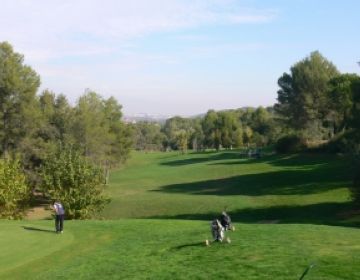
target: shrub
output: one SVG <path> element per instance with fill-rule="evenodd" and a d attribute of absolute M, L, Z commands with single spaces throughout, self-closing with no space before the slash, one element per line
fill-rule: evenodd
<path fill-rule="evenodd" d="M 326 143 L 310 150 L 313 152 L 336 153 L 346 153 L 355 154 L 359 152 L 360 150 L 360 135 L 358 131 L 354 130 L 350 130 L 338 135 Z"/>
<path fill-rule="evenodd" d="M 360 209 L 360 160 L 358 157 L 355 161 L 354 168 L 354 176 L 353 185 L 351 189 L 351 194 L 354 202 L 358 209 L 359 207 Z"/>
<path fill-rule="evenodd" d="M 77 151 L 68 146 L 63 149 L 60 149 L 46 159 L 41 171 L 42 185 L 42 191 L 53 200 L 57 199 L 61 201 L 66 211 L 66 218 L 71 219 L 84 219 L 91 218 L 93 214 L 102 210 L 105 205 L 110 200 L 103 195 L 104 185 L 104 176 L 102 170 L 89 162 Z"/>
<path fill-rule="evenodd" d="M 301 151 L 305 149 L 306 147 L 305 141 L 301 137 L 294 135 L 288 135 L 283 137 L 278 140 L 275 146 L 276 151 L 279 153 L 296 153 Z"/>
<path fill-rule="evenodd" d="M 5 159 L 0 161 L 0 217 L 14 219 L 23 217 L 25 206 L 28 201 L 29 197 L 29 189 L 26 183 L 25 175 L 22 171 L 18 160 Z"/>

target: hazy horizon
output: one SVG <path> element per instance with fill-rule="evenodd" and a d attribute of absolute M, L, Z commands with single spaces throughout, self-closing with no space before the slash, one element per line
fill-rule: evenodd
<path fill-rule="evenodd" d="M 341 72 L 358 73 L 360 69 L 357 63 L 360 59 L 359 49 L 360 39 L 356 34 L 360 21 L 358 14 L 360 2 L 355 0 L 339 1 L 273 0 L 269 1 L 251 0 L 240 1 L 232 0 L 153 0 L 117 1 L 113 0 L 91 1 L 0 0 L 2 11 L 0 19 L 0 41 L 8 41 L 16 51 L 25 56 L 25 63 L 31 66 L 41 77 L 42 82 L 40 91 L 46 89 L 65 94 L 73 104 L 86 89 L 94 90 L 105 98 L 113 96 L 122 104 L 124 114 L 174 115 L 189 116 L 205 113 L 209 109 L 219 110 L 245 107 L 272 106 L 276 101 L 277 79 L 295 63 L 317 50 L 336 65 Z"/>

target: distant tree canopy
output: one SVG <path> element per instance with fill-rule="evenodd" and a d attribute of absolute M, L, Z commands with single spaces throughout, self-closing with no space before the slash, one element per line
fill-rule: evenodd
<path fill-rule="evenodd" d="M 189 149 L 196 150 L 226 148 L 224 149 L 239 148 L 245 146 L 263 146 L 274 143 L 283 132 L 276 113 L 271 107 L 267 108 L 260 107 L 256 108 L 248 108 L 233 110 L 227 110 L 221 111 L 209 110 L 204 116 L 193 118 L 174 117 L 169 119 L 162 125 L 158 123 L 145 122 L 141 122 L 133 124 L 135 148 L 139 150 L 166 150 L 170 149 L 185 152 Z"/>
<path fill-rule="evenodd" d="M 165 134 L 161 130 L 161 125 L 158 123 L 149 122 L 145 121 L 142 121 L 132 125 L 134 135 L 134 139 L 133 144 L 136 150 L 163 150 L 164 142 L 166 138 Z"/>

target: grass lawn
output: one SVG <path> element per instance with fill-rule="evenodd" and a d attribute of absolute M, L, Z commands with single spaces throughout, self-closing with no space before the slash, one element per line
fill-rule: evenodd
<path fill-rule="evenodd" d="M 196 153 L 184 155 L 173 153 L 135 153 L 125 166 L 112 173 L 107 191 L 113 200 L 100 215 L 106 220 L 65 221 L 65 233 L 58 235 L 53 232 L 53 220 L 0 221 L 0 279 L 213 279 L 217 277 L 231 279 L 298 279 L 309 264 L 316 264 L 304 279 L 360 279 L 360 216 L 352 216 L 352 206 L 349 193 L 351 161 L 344 157 L 332 155 L 319 155 L 265 156 L 259 159 L 242 158 L 236 152 Z M 203 242 L 210 237 L 210 221 L 226 207 L 238 230 L 228 233 L 232 244 L 215 244 L 207 248 Z"/>
<path fill-rule="evenodd" d="M 268 156 L 258 159 L 240 158 L 237 152 L 197 153 L 185 155 L 180 155 L 176 153 L 135 153 L 126 166 L 111 175 L 111 184 L 108 191 L 112 198 L 112 202 L 102 214 L 106 219 L 127 218 L 142 218 L 189 219 L 210 220 L 225 208 L 230 212 L 233 219 L 239 222 L 254 223 L 269 220 L 276 220 L 281 223 L 295 223 L 360 225 L 360 220 L 349 220 L 346 213 L 352 208 L 348 188 L 351 184 L 350 179 L 351 162 L 348 158 L 334 155 L 314 155 Z"/>
<path fill-rule="evenodd" d="M 204 221 L 156 220 L 125 219 L 116 221 L 67 221 L 65 233 L 61 235 L 48 231 L 53 229 L 52 221 L 0 221 L 2 236 L 0 240 L 0 279 L 213 279 L 217 277 L 228 279 L 298 279 L 306 267 L 312 262 L 316 265 L 309 273 L 306 279 L 360 279 L 360 234 L 359 229 L 328 226 L 264 224 L 236 224 L 237 230 L 228 234 L 232 240 L 231 244 L 214 244 L 209 247 L 204 247 L 204 240 L 209 237 L 209 223 Z"/>

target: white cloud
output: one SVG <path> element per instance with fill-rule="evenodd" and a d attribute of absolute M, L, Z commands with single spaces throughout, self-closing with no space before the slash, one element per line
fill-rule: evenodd
<path fill-rule="evenodd" d="M 0 40 L 7 40 L 15 45 L 17 49 L 25 52 L 27 57 L 32 60 L 42 60 L 56 56 L 60 57 L 68 55 L 88 55 L 112 51 L 108 46 L 115 43 L 120 44 L 132 38 L 158 32 L 169 31 L 213 24 L 233 24 L 260 23 L 272 20 L 275 15 L 274 11 L 264 10 L 250 10 L 238 5 L 236 1 L 225 1 L 213 0 L 208 1 L 190 0 L 181 1 L 177 0 L 134 0 L 130 1 L 102 0 L 51 0 L 0 0 L 1 9 L 0 14 Z"/>
<path fill-rule="evenodd" d="M 122 90 L 128 89 L 134 100 L 141 100 L 141 96 L 149 96 L 157 93 L 174 95 L 174 88 L 181 91 L 182 84 L 188 84 L 192 78 L 186 78 L 186 73 L 175 73 L 176 65 L 183 63 L 182 59 L 186 56 L 191 60 L 195 55 L 210 56 L 215 53 L 227 51 L 261 48 L 258 44 L 247 44 L 235 45 L 223 43 L 222 45 L 196 48 L 186 47 L 182 49 L 181 54 L 140 51 L 135 44 L 136 39 L 156 33 L 179 31 L 202 27 L 265 23 L 273 20 L 276 14 L 273 10 L 250 9 L 242 6 L 240 1 L 232 0 L 65 0 L 0 0 L 0 41 L 9 41 L 17 51 L 25 55 L 25 60 L 41 75 L 43 83 L 42 87 L 67 94 L 73 102 L 86 86 L 100 91 L 101 94 L 117 94 Z M 156 75 L 152 71 L 155 67 L 162 74 Z M 188 34 L 188 40 L 194 39 L 194 35 Z M 164 99 L 157 96 L 153 102 Z M 205 36 L 201 40 L 209 43 Z M 167 73 L 167 68 L 174 72 Z"/>

